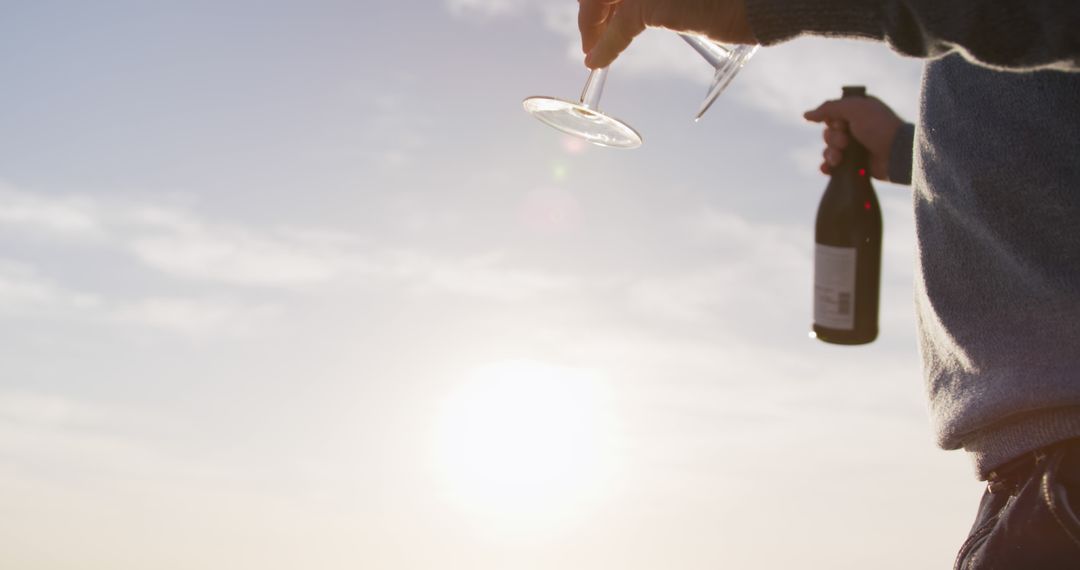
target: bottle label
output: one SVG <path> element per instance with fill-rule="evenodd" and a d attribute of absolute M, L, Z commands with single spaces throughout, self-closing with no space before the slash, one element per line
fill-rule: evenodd
<path fill-rule="evenodd" d="M 855 248 L 839 247 L 815 244 L 814 297 L 814 320 L 817 325 L 828 328 L 840 330 L 854 330 L 854 321 L 856 263 L 857 253 Z"/>

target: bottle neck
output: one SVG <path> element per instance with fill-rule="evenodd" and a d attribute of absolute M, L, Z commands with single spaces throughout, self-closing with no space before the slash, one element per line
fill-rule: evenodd
<path fill-rule="evenodd" d="M 868 152 L 864 146 L 851 138 L 850 145 L 844 150 L 842 162 L 834 169 L 834 175 L 864 177 L 869 176 L 869 156 Z"/>
<path fill-rule="evenodd" d="M 849 131 L 848 135 L 850 143 L 844 152 L 843 160 L 834 171 L 838 174 L 864 178 L 869 176 L 869 154 L 866 148 L 854 138 Z M 866 98 L 866 89 L 862 86 L 844 86 L 842 99 Z"/>

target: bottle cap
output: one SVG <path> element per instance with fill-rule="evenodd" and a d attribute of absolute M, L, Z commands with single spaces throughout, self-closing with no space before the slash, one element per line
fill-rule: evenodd
<path fill-rule="evenodd" d="M 843 92 L 843 97 L 866 97 L 866 86 L 845 86 L 841 88 Z"/>

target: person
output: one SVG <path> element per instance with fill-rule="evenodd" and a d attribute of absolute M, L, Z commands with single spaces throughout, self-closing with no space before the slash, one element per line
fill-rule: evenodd
<path fill-rule="evenodd" d="M 579 0 L 579 29 L 588 68 L 606 67 L 648 26 L 702 34 L 722 42 L 773 45 L 807 34 L 883 41 L 902 55 L 926 58 L 918 121 L 908 125 L 877 99 L 828 101 L 804 116 L 825 125 L 824 173 L 837 163 L 851 136 L 868 147 L 874 177 L 912 185 L 917 234 L 916 315 L 930 409 L 941 448 L 967 450 L 979 479 L 989 481 L 971 532 L 954 562 L 957 570 L 1009 569 L 1043 570 L 1080 568 L 1080 2 L 1068 0 L 972 0 L 964 3 L 935 0 Z"/>

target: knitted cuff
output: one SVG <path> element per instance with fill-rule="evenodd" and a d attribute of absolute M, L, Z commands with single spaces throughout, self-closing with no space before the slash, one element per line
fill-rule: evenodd
<path fill-rule="evenodd" d="M 858 38 L 883 39 L 884 35 L 877 3 L 864 0 L 827 0 L 823 2 L 800 0 L 745 0 L 746 12 L 752 30 L 761 45 L 774 45 L 805 34 Z"/>
<path fill-rule="evenodd" d="M 990 471 L 1026 453 L 1060 441 L 1080 437 L 1080 407 L 1064 407 L 1026 416 L 1019 420 L 979 432 L 965 439 L 963 445 L 973 462 L 979 480 L 985 480 Z"/>

